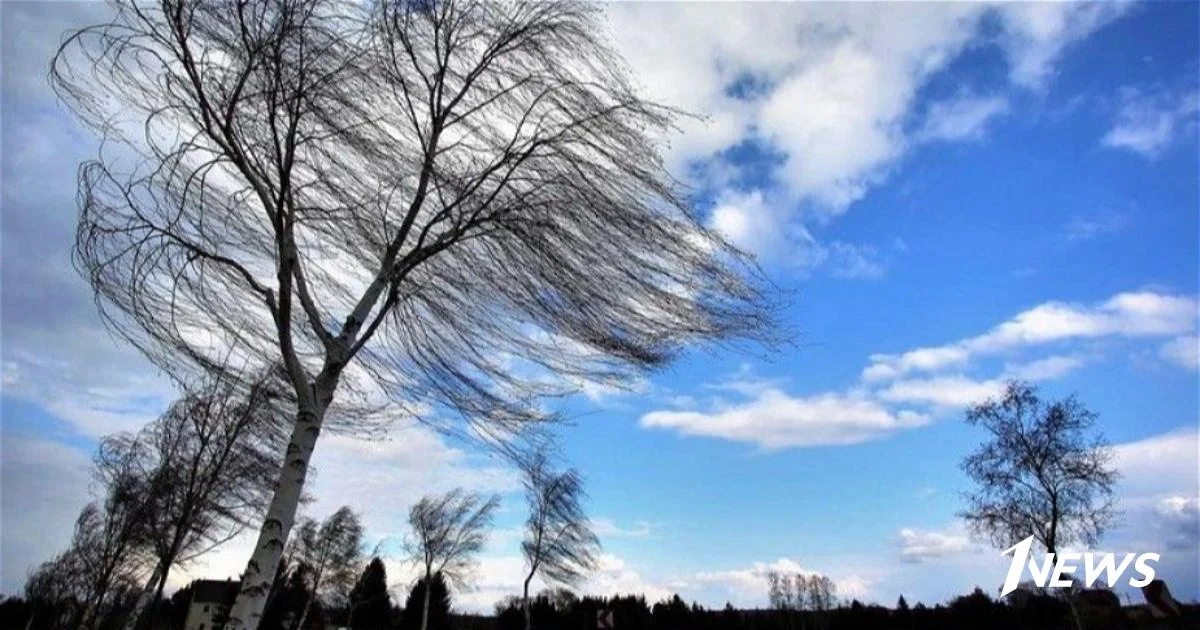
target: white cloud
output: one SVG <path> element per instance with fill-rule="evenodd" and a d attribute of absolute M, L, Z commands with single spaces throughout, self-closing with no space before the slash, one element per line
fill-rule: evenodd
<path fill-rule="evenodd" d="M 1003 387 L 1003 382 L 999 380 L 976 381 L 961 375 L 941 376 L 925 379 L 912 379 L 896 381 L 879 394 L 882 399 L 897 402 L 930 404 L 943 407 L 964 407 L 998 395 Z"/>
<path fill-rule="evenodd" d="M 923 531 L 910 528 L 900 529 L 899 538 L 901 547 L 900 554 L 903 561 L 917 563 L 961 553 L 968 550 L 971 546 L 968 536 L 959 527 L 941 531 Z"/>
<path fill-rule="evenodd" d="M 1106 2 L 1010 2 L 999 5 L 998 10 L 1005 36 L 1000 41 L 1007 51 L 1010 63 L 1010 79 L 1017 84 L 1032 88 L 1041 88 L 1052 73 L 1054 63 L 1068 46 L 1081 40 L 1092 32 L 1122 15 L 1133 3 L 1127 0 Z"/>
<path fill-rule="evenodd" d="M 622 527 L 611 519 L 605 518 L 594 518 L 592 522 L 593 530 L 600 539 L 619 538 L 647 538 L 653 535 L 655 528 L 654 524 L 644 521 L 637 521 L 627 527 Z"/>
<path fill-rule="evenodd" d="M 884 275 L 886 264 L 879 251 L 871 246 L 835 241 L 826 244 L 819 242 L 805 226 L 791 221 L 791 200 L 777 196 L 770 198 L 760 189 L 747 192 L 727 190 L 721 193 L 709 218 L 709 225 L 743 250 L 755 254 L 760 262 L 783 264 L 805 275 L 823 268 L 836 277 L 858 279 L 875 279 Z"/>
<path fill-rule="evenodd" d="M 990 378 L 975 378 L 962 371 L 973 358 L 1011 352 L 1052 342 L 1093 339 L 1109 336 L 1134 338 L 1184 335 L 1162 350 L 1164 356 L 1185 365 L 1196 345 L 1186 340 L 1197 324 L 1196 298 L 1145 291 L 1118 294 L 1092 306 L 1050 301 L 1025 311 L 985 333 L 945 345 L 919 348 L 897 355 L 874 354 L 861 374 L 861 383 L 845 392 L 832 391 L 799 397 L 785 392 L 778 382 L 756 379 L 746 368 L 723 383 L 707 387 L 738 392 L 745 400 L 714 402 L 708 409 L 693 407 L 656 410 L 641 416 L 641 427 L 673 430 L 685 435 L 715 437 L 774 449 L 864 442 L 929 423 L 941 411 L 968 406 L 999 395 L 1006 379 L 1042 380 L 1058 379 L 1088 363 L 1087 352 L 1077 351 L 1006 364 L 1002 372 Z"/>
<path fill-rule="evenodd" d="M 1156 91 L 1147 92 L 1133 88 L 1126 88 L 1122 94 L 1122 102 L 1113 126 L 1100 141 L 1106 147 L 1128 150 L 1150 159 L 1156 158 L 1187 130 L 1194 130 L 1194 117 L 1200 106 L 1200 95 L 1193 88 L 1180 95 Z"/>
<path fill-rule="evenodd" d="M 1180 366 L 1194 370 L 1200 369 L 1200 338 L 1196 335 L 1185 335 L 1176 338 L 1164 344 L 1160 349 L 1160 354 L 1163 358 Z"/>
<path fill-rule="evenodd" d="M 883 354 L 871 355 L 871 365 L 864 369 L 862 376 L 864 380 L 869 382 L 893 378 L 914 371 L 934 371 L 947 367 L 964 363 L 970 357 L 967 348 L 954 345 L 915 349 L 898 356 Z"/>
<path fill-rule="evenodd" d="M 1101 236 L 1118 232 L 1125 228 L 1128 223 L 1128 219 L 1125 215 L 1109 210 L 1087 216 L 1077 215 L 1070 220 L 1065 227 L 1066 237 L 1069 242 L 1081 242 L 1091 240 Z"/>
<path fill-rule="evenodd" d="M 978 139 L 989 122 L 1007 111 L 1007 89 L 1040 87 L 1065 48 L 1124 12 L 1125 3 L 1106 3 L 1102 6 L 1050 3 L 1019 7 L 1004 3 L 923 3 L 918 5 L 846 3 L 796 5 L 776 3 L 618 3 L 605 7 L 615 40 L 650 97 L 705 116 L 705 121 L 684 120 L 680 134 L 672 139 L 669 164 L 677 173 L 699 175 L 696 184 L 711 190 L 734 190 L 717 204 L 711 223 L 754 253 L 802 250 L 801 261 L 816 258 L 811 235 L 801 226 L 842 213 L 884 179 L 907 153 L 927 140 L 960 141 Z M 908 129 L 922 87 L 966 50 L 983 45 L 999 52 L 1010 65 L 1010 81 L 985 98 L 964 94 L 932 106 L 920 127 Z M 760 208 L 761 194 L 735 185 L 739 173 L 748 168 L 762 168 L 779 191 L 769 208 Z M 827 257 L 847 256 L 840 275 L 873 278 L 881 272 L 876 264 L 830 245 Z M 772 157 L 760 165 L 729 164 L 722 151 L 747 143 Z M 991 34 L 982 25 L 995 17 L 1002 27 Z"/>
<path fill-rule="evenodd" d="M 1002 97 L 985 97 L 961 96 L 954 99 L 933 104 L 926 116 L 924 124 L 916 136 L 922 140 L 961 141 L 978 139 L 982 137 L 989 122 L 996 117 L 1008 111 L 1008 102 Z"/>
<path fill-rule="evenodd" d="M 1166 545 L 1166 549 L 1181 551 L 1195 551 L 1200 543 L 1200 497 L 1171 496 L 1161 500 L 1155 509 Z"/>
<path fill-rule="evenodd" d="M 747 567 L 736 569 L 698 572 L 679 582 L 685 592 L 706 594 L 705 600 L 715 605 L 727 601 L 738 607 L 764 607 L 767 603 L 768 584 L 767 575 L 772 572 L 788 575 L 827 575 L 834 581 L 838 597 L 849 598 L 861 598 L 867 595 L 875 581 L 872 577 L 851 573 L 827 572 L 805 566 L 791 558 L 781 558 L 773 562 L 755 562 Z"/>
<path fill-rule="evenodd" d="M 932 372 L 964 364 L 974 356 L 995 354 L 1023 347 L 1075 339 L 1091 339 L 1109 336 L 1124 337 L 1158 337 L 1185 334 L 1195 330 L 1199 307 L 1194 297 L 1143 291 L 1118 294 L 1101 303 L 1089 306 L 1060 302 L 1047 302 L 1025 311 L 981 335 L 942 346 L 919 348 L 899 355 L 879 354 L 871 356 L 872 363 L 863 370 L 863 379 L 869 382 L 896 378 L 914 371 Z"/>
<path fill-rule="evenodd" d="M 476 460 L 469 457 L 467 452 L 450 447 L 439 435 L 424 427 L 414 426 L 390 432 L 389 438 L 366 440 L 332 434 L 323 436 L 312 460 L 314 473 L 308 486 L 317 501 L 306 511 L 322 518 L 344 504 L 361 511 L 364 525 L 374 536 L 400 539 L 407 530 L 408 508 L 425 494 L 444 492 L 457 487 L 487 493 L 509 493 L 519 489 L 520 483 L 515 471 L 482 458 Z"/>
<path fill-rule="evenodd" d="M 928 422 L 927 416 L 908 410 L 892 411 L 863 395 L 828 393 L 807 397 L 794 397 L 772 387 L 745 402 L 717 407 L 706 412 L 671 410 L 653 411 L 642 416 L 640 425 L 647 428 L 671 429 L 686 435 L 715 437 L 754 444 L 769 449 L 835 444 L 852 444 L 878 438 L 895 431 L 920 426 Z"/>
<path fill-rule="evenodd" d="M 1194 427 L 1148 437 L 1143 439 L 1114 446 L 1114 464 L 1122 474 L 1119 484 L 1120 493 L 1127 501 L 1156 503 L 1162 499 L 1180 495 L 1187 496 L 1200 496 L 1200 432 Z"/>
<path fill-rule="evenodd" d="M 1070 356 L 1055 355 L 1023 364 L 1006 366 L 1005 377 L 1010 378 L 1035 381 L 1056 379 L 1083 366 L 1086 360 L 1079 356 Z"/>

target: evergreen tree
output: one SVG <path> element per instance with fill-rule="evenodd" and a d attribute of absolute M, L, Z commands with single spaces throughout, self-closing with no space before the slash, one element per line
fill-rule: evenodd
<path fill-rule="evenodd" d="M 451 630 L 450 617 L 451 599 L 449 591 L 441 573 L 435 573 L 431 581 L 427 630 Z M 426 584 L 426 580 L 422 577 L 414 586 L 407 597 L 399 630 L 419 630 L 421 626 L 421 620 Z"/>
<path fill-rule="evenodd" d="M 387 588 L 386 570 L 380 558 L 374 557 L 368 565 L 350 593 L 350 600 L 348 625 L 353 630 L 387 630 L 391 627 L 390 614 L 391 601 Z"/>
<path fill-rule="evenodd" d="M 910 609 L 904 597 L 901 595 L 898 600 L 897 605 L 897 610 L 906 612 Z"/>

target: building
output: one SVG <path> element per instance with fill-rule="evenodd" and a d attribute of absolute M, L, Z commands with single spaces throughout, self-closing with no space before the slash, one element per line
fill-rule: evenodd
<path fill-rule="evenodd" d="M 191 594 L 184 630 L 218 630 L 224 622 L 224 618 L 236 598 L 241 582 L 229 580 L 196 580 L 190 584 Z"/>

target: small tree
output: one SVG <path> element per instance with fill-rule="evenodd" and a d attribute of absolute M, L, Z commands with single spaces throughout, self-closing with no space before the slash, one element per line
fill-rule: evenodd
<path fill-rule="evenodd" d="M 390 626 L 390 610 L 391 606 L 385 566 L 379 557 L 374 557 L 368 565 L 350 593 L 347 625 L 353 630 L 388 630 Z"/>
<path fill-rule="evenodd" d="M 52 629 L 75 627 L 81 620 L 88 590 L 74 550 L 69 550 L 38 566 L 28 577 L 25 586 L 25 599 L 30 603 L 30 617 L 26 623 L 27 628 L 34 627 Z"/>
<path fill-rule="evenodd" d="M 412 537 L 405 542 L 410 554 L 422 570 L 422 576 L 426 583 L 438 576 L 438 581 L 444 581 L 449 585 L 463 586 L 468 583 L 473 570 L 475 557 L 482 549 L 486 541 L 486 530 L 499 503 L 499 497 L 494 495 L 486 499 L 478 494 L 456 489 L 444 495 L 424 497 L 410 509 L 409 522 Z M 431 589 L 426 589 L 421 604 L 421 630 L 428 630 Z"/>
<path fill-rule="evenodd" d="M 140 452 L 135 449 L 105 449 L 102 444 L 94 459 L 93 475 L 103 499 L 86 505 L 77 519 L 70 548 L 64 556 L 83 585 L 84 603 L 78 623 L 86 627 L 98 626 L 122 596 L 135 591 L 138 576 L 153 564 L 152 555 L 148 552 L 150 535 L 148 524 L 158 519 L 161 506 L 154 502 L 154 477 L 138 467 Z"/>
<path fill-rule="evenodd" d="M 356 570 L 361 563 L 363 530 L 358 515 L 344 505 L 322 523 L 306 518 L 299 524 L 294 553 L 297 562 L 305 567 L 304 576 L 307 580 L 308 597 L 296 628 L 304 629 L 314 601 L 327 600 L 346 594 L 354 583 Z"/>
<path fill-rule="evenodd" d="M 415 583 L 406 600 L 400 625 L 400 630 L 451 630 L 450 616 L 451 606 L 451 596 L 445 581 L 440 573 L 436 573 L 429 579 L 422 577 Z"/>
<path fill-rule="evenodd" d="M 530 630 L 529 590 L 531 581 L 539 573 L 548 584 L 568 586 L 577 585 L 586 573 L 594 569 L 600 544 L 582 507 L 584 495 L 582 481 L 578 473 L 572 469 L 558 474 L 552 469 L 548 457 L 541 452 L 525 466 L 525 490 L 530 512 L 522 545 L 522 550 L 528 570 L 523 583 L 522 607 L 525 618 L 525 629 Z"/>
<path fill-rule="evenodd" d="M 215 373 L 208 378 L 185 388 L 186 394 L 152 424 L 137 435 L 121 434 L 104 439 L 100 448 L 107 459 L 125 459 L 149 485 L 143 499 L 147 504 L 142 525 L 146 545 L 155 565 L 125 625 L 125 630 L 133 630 L 147 605 L 160 598 L 172 567 L 196 558 L 239 534 L 260 515 L 272 492 L 272 472 L 278 464 L 274 458 L 284 429 L 276 402 L 281 399 L 281 388 L 268 377 L 256 380 L 244 391 L 226 373 Z"/>
<path fill-rule="evenodd" d="M 1103 437 L 1092 430 L 1097 416 L 1073 396 L 1053 402 L 1042 401 L 1034 387 L 1019 381 L 1008 382 L 1001 396 L 976 405 L 967 412 L 967 423 L 985 428 L 992 438 L 963 460 L 962 468 L 977 486 L 965 510 L 960 513 L 974 533 L 1004 548 L 1031 535 L 1052 554 L 1062 545 L 1077 542 L 1094 544 L 1116 516 L 1113 487 L 1119 475 L 1111 464 L 1112 453 Z"/>

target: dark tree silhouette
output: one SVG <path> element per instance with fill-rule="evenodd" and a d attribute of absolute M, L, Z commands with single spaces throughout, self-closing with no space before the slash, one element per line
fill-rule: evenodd
<path fill-rule="evenodd" d="M 25 598 L 30 604 L 29 617 L 24 624 L 31 627 L 54 629 L 75 627 L 81 621 L 88 594 L 88 586 L 74 550 L 69 550 L 43 563 L 29 573 L 24 589 Z"/>
<path fill-rule="evenodd" d="M 411 538 L 405 542 L 409 553 L 421 570 L 422 579 L 443 581 L 453 585 L 464 586 L 469 583 L 474 567 L 475 558 L 486 543 L 486 531 L 499 504 L 499 496 L 485 498 L 481 495 L 456 489 L 443 495 L 424 497 L 410 508 Z M 436 594 L 434 589 L 423 591 L 426 599 L 419 604 L 422 615 L 421 630 L 428 630 L 427 624 L 432 595 Z"/>
<path fill-rule="evenodd" d="M 372 417 L 420 419 L 455 433 L 506 445 L 549 416 L 539 402 L 587 380 L 619 385 L 669 361 L 691 343 L 764 336 L 773 318 L 752 263 L 701 223 L 687 195 L 665 171 L 659 152 L 676 113 L 641 99 L 605 36 L 593 2 L 556 2 L 265 0 L 229 4 L 199 0 L 114 0 L 114 19 L 72 34 L 56 56 L 50 76 L 63 101 L 104 139 L 102 154 L 80 168 L 76 266 L 93 286 L 105 321 L 159 366 L 172 374 L 219 365 L 231 351 L 254 370 L 282 364 L 296 404 L 279 479 L 230 619 L 233 628 L 256 628 L 295 518 L 314 446 L 328 421 L 359 432 L 371 428 L 366 416 L 348 411 L 390 400 L 397 412 Z"/>
<path fill-rule="evenodd" d="M 366 567 L 350 594 L 347 625 L 353 630 L 390 630 L 391 626 L 390 612 L 391 604 L 387 583 L 387 578 L 385 566 L 379 557 L 374 557 Z"/>
<path fill-rule="evenodd" d="M 77 620 L 78 625 L 89 628 L 98 626 L 121 604 L 126 595 L 135 591 L 138 578 L 153 561 L 148 551 L 149 530 L 146 525 L 159 517 L 155 512 L 160 506 L 149 500 L 153 493 L 153 479 L 138 467 L 135 452 L 100 448 L 95 457 L 93 474 L 103 498 L 84 507 L 77 520 L 69 550 L 58 559 L 74 574 L 84 593 L 81 615 Z"/>
<path fill-rule="evenodd" d="M 405 602 L 399 630 L 419 630 L 424 627 L 428 630 L 450 630 L 452 626 L 450 618 L 451 598 L 446 582 L 440 573 L 434 573 L 431 579 L 421 578 L 414 584 Z M 432 585 L 427 591 L 426 587 L 427 583 Z"/>
<path fill-rule="evenodd" d="M 588 572 L 594 569 L 600 544 L 582 507 L 584 497 L 583 484 L 578 472 L 572 469 L 559 473 L 554 470 L 547 454 L 542 452 L 536 455 L 525 468 L 525 492 L 529 510 L 522 550 L 528 570 L 523 583 L 522 599 L 526 630 L 530 630 L 532 624 L 529 606 L 529 591 L 531 582 L 539 573 L 548 584 L 569 586 L 578 584 Z"/>
<path fill-rule="evenodd" d="M 1079 541 L 1093 545 L 1116 515 L 1113 487 L 1119 475 L 1111 465 L 1112 453 L 1103 437 L 1093 429 L 1097 415 L 1072 396 L 1053 402 L 1043 401 L 1033 386 L 1017 381 L 1007 383 L 1002 395 L 974 406 L 967 412 L 968 423 L 985 428 L 992 438 L 964 460 L 961 467 L 977 486 L 961 516 L 975 533 L 986 538 L 1003 549 L 1031 535 L 1051 553 L 1061 545 Z"/>

